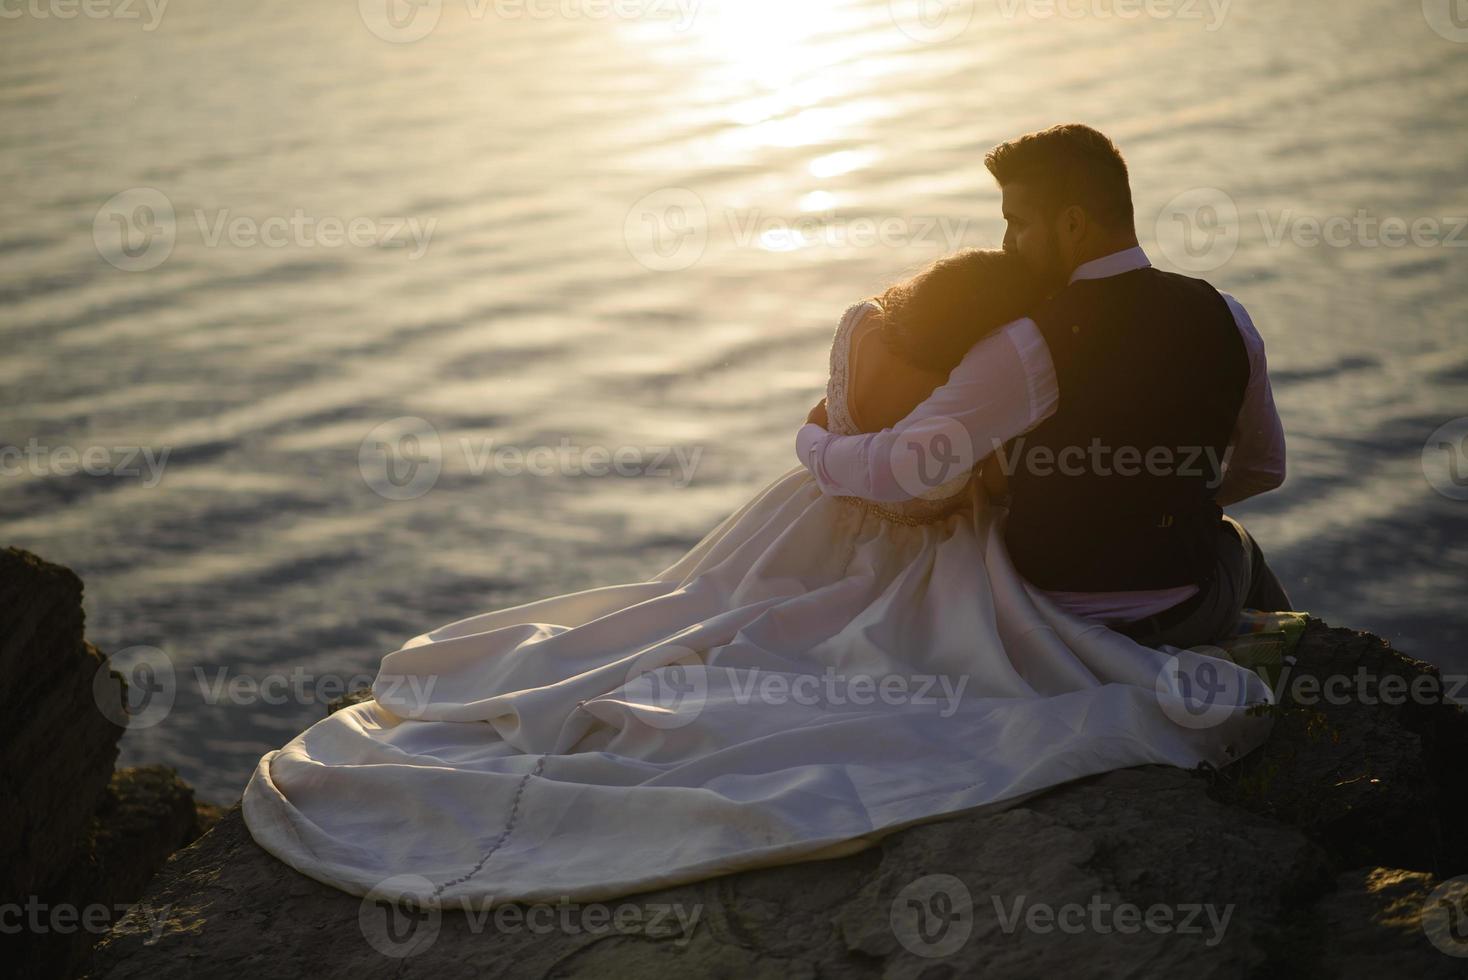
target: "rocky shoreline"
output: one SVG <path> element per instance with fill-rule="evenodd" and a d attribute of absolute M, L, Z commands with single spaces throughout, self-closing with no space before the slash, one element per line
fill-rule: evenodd
<path fill-rule="evenodd" d="M 9 709 L 0 718 L 0 901 L 5 907 L 0 923 L 12 952 L 5 972 L 21 978 L 68 978 L 86 969 L 91 946 L 136 899 L 170 854 L 197 838 L 220 814 L 195 802 L 192 790 L 169 768 L 154 766 L 114 771 L 125 713 L 125 682 L 105 667 L 106 657 L 83 638 L 82 583 L 71 571 L 15 549 L 0 550 L 0 614 L 5 628 L 0 643 L 0 694 Z"/>
<path fill-rule="evenodd" d="M 1402 656 L 1378 637 L 1311 621 L 1276 689 L 1275 726 L 1266 745 L 1223 771 L 1138 767 L 1073 782 L 1014 806 L 909 828 L 849 857 L 735 874 L 599 905 L 408 911 L 342 894 L 286 867 L 254 845 L 236 805 L 208 833 L 172 856 L 89 956 L 68 945 L 66 969 L 21 975 L 123 978 L 220 977 L 252 972 L 275 977 L 505 976 L 1036 977 L 1053 974 L 1232 977 L 1468 976 L 1468 790 L 1459 774 L 1468 751 L 1468 714 L 1447 700 L 1438 669 Z M 31 713 L 48 727 L 21 740 L 5 739 L 4 826 L 23 828 L 5 866 L 15 894 L 66 894 L 71 901 L 130 902 L 159 858 L 199 829 L 191 795 L 170 773 L 158 770 L 110 772 L 117 734 L 96 724 L 90 693 L 66 679 L 102 661 L 81 639 L 80 584 L 71 573 L 12 550 L 0 562 L 0 603 L 13 627 L 6 645 L 6 693 L 51 707 Z M 14 665 L 69 660 L 79 668 L 25 676 Z M 32 936 L 34 950 L 61 955 L 56 936 Z M 125 869 L 111 854 L 149 858 Z M 23 754 L 49 745 L 53 762 Z"/>

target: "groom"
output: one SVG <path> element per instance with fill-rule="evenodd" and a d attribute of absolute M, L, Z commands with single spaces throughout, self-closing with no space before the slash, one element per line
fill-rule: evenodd
<path fill-rule="evenodd" d="M 797 453 L 825 493 L 883 501 L 908 500 L 976 463 L 1001 467 L 1012 497 L 1004 537 L 1019 574 L 1061 607 L 1150 645 L 1196 646 L 1229 636 L 1241 609 L 1288 610 L 1291 604 L 1251 535 L 1220 508 L 1281 485 L 1285 472 L 1285 444 L 1268 377 L 1263 343 L 1242 305 L 1203 281 L 1155 270 L 1137 242 L 1126 162 L 1109 139 L 1091 127 L 1069 123 L 998 145 L 984 159 L 1002 192 L 1006 250 L 1018 256 L 1050 297 L 1030 317 L 1013 322 L 975 344 L 943 385 L 892 429 L 851 437 L 826 432 L 824 403 L 818 404 L 797 436 Z"/>

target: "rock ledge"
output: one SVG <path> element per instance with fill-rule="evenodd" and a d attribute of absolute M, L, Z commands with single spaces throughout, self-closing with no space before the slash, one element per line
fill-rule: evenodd
<path fill-rule="evenodd" d="M 1397 653 L 1377 637 L 1311 622 L 1298 648 L 1270 740 L 1247 758 L 1219 772 L 1141 766 L 1071 783 L 1011 808 L 906 829 L 851 857 L 747 872 L 589 907 L 510 908 L 507 914 L 399 910 L 361 901 L 305 878 L 257 848 L 234 807 L 213 831 L 172 859 L 139 904 L 96 949 L 93 977 L 110 979 L 227 976 L 388 978 L 400 975 L 551 977 L 603 976 L 856 977 L 1045 977 L 1072 973 L 1082 963 L 1090 975 L 1231 977 L 1462 977 L 1468 941 L 1448 953 L 1430 943 L 1422 918 L 1434 887 L 1468 871 L 1465 789 L 1456 772 L 1468 750 L 1468 716 L 1444 699 L 1438 670 Z M 1311 686 L 1342 675 L 1353 678 L 1349 697 L 1309 703 Z M 1417 694 L 1404 701 L 1391 695 L 1401 683 Z"/>

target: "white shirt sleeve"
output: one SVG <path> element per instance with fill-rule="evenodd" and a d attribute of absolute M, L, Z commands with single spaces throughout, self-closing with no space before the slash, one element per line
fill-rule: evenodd
<path fill-rule="evenodd" d="M 1250 375 L 1232 438 L 1223 480 L 1215 498 L 1222 507 L 1280 486 L 1286 475 L 1285 442 L 1282 424 L 1275 406 L 1268 374 L 1264 343 L 1245 308 L 1232 296 L 1223 294 L 1234 316 L 1249 357 Z"/>
<path fill-rule="evenodd" d="M 824 493 L 887 502 L 912 499 L 971 469 L 1010 439 L 1033 428 L 1053 413 L 1058 402 L 1058 388 L 1049 352 L 1035 323 L 1027 318 L 1012 322 L 974 345 L 950 374 L 949 379 L 895 426 L 877 433 L 837 436 L 814 424 L 803 425 L 796 436 L 797 453 Z"/>

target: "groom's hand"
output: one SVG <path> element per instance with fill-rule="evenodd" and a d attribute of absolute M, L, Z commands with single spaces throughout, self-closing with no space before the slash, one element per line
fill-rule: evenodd
<path fill-rule="evenodd" d="M 814 423 L 824 429 L 828 427 L 828 421 L 826 409 L 826 399 L 823 397 L 811 410 L 807 417 L 807 423 Z"/>

